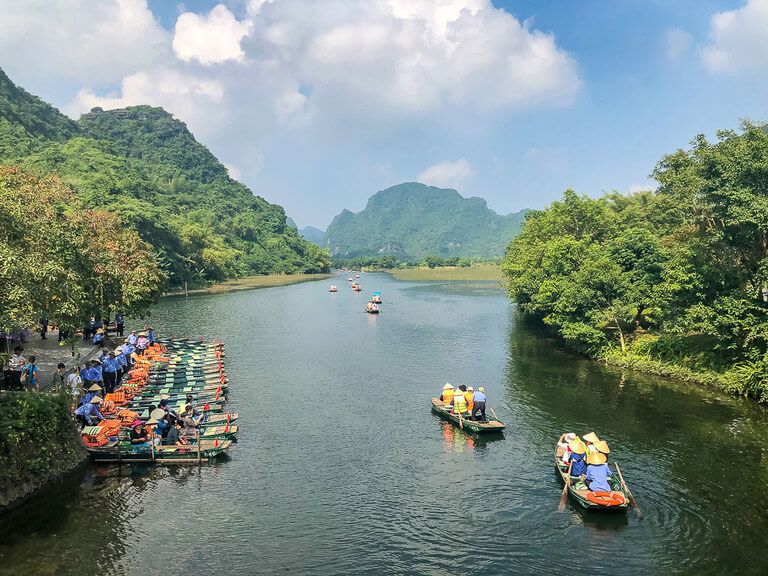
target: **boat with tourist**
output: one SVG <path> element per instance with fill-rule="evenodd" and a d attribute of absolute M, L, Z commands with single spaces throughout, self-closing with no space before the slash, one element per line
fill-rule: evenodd
<path fill-rule="evenodd" d="M 444 404 L 440 398 L 432 397 L 431 404 L 432 411 L 461 429 L 467 432 L 478 433 L 500 432 L 504 430 L 506 424 L 494 417 L 483 420 L 476 420 L 463 417 L 461 414 L 454 414 L 450 404 Z"/>
<path fill-rule="evenodd" d="M 380 307 L 376 304 L 372 302 L 368 302 L 366 305 L 365 309 L 366 313 L 371 314 L 379 314 L 380 312 Z"/>
<path fill-rule="evenodd" d="M 381 304 L 382 302 L 381 293 L 379 292 L 373 292 L 371 300 L 371 302 L 377 304 Z"/>
<path fill-rule="evenodd" d="M 330 292 L 334 293 L 338 291 L 338 289 L 336 285 L 331 285 L 329 289 L 329 293 Z"/>

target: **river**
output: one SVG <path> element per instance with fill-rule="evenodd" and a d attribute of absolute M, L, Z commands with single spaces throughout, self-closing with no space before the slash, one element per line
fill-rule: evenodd
<path fill-rule="evenodd" d="M 362 277 L 364 294 L 354 294 L 339 276 L 339 294 L 327 292 L 328 281 L 224 294 L 165 299 L 153 312 L 152 323 L 166 334 L 204 335 L 225 340 L 230 387 L 229 408 L 240 413 L 240 437 L 228 460 L 211 465 L 156 469 L 95 467 L 0 526 L 0 575 L 205 575 L 500 574 L 680 575 L 765 574 L 768 566 L 768 470 L 765 459 L 768 431 L 765 411 L 752 402 L 635 373 L 627 373 L 568 355 L 519 320 L 504 293 L 490 286 L 401 282 L 380 273 Z M 553 469 L 553 444 L 561 431 L 594 431 L 607 439 L 644 514 L 604 515 L 583 512 L 570 502 L 563 513 L 556 512 L 561 488 Z M 446 424 L 429 411 L 429 400 L 446 382 L 485 385 L 491 404 L 509 427 L 501 438 L 475 439 Z M 362 312 L 366 296 L 375 289 L 383 292 L 383 313 L 377 317 Z"/>

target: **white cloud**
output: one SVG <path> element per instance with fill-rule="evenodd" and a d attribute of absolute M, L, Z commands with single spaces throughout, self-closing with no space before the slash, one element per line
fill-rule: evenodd
<path fill-rule="evenodd" d="M 207 15 L 200 15 L 190 12 L 185 12 L 178 17 L 175 27 L 172 46 L 177 57 L 186 62 L 197 60 L 204 65 L 208 65 L 225 62 L 230 60 L 243 61 L 245 56 L 241 46 L 242 39 L 250 34 L 253 23 L 249 20 L 238 21 L 232 12 L 222 4 L 218 4 Z"/>
<path fill-rule="evenodd" d="M 156 21 L 145 0 L 118 0 L 94 2 L 90 0 L 25 0 L 22 4 L 14 0 L 0 0 L 0 52 L 3 56 L 3 66 L 7 65 L 13 70 L 25 70 L 30 67 L 68 79 L 91 81 L 96 78 L 100 84 L 113 81 L 161 59 L 167 50 L 168 35 Z"/>
<path fill-rule="evenodd" d="M 217 81 L 186 74 L 170 69 L 159 69 L 151 72 L 141 71 L 126 77 L 122 82 L 120 92 L 100 96 L 87 88 L 81 89 L 65 110 L 69 115 L 74 117 L 95 107 L 113 109 L 144 104 L 162 107 L 190 125 L 193 132 L 198 130 L 205 131 L 217 122 L 219 117 L 217 111 L 224 96 L 224 87 Z"/>
<path fill-rule="evenodd" d="M 635 194 L 641 192 L 651 191 L 655 191 L 658 187 L 658 183 L 654 181 L 645 181 L 647 182 L 636 183 L 629 185 L 625 191 L 625 193 L 630 195 Z"/>
<path fill-rule="evenodd" d="M 714 14 L 711 19 L 709 35 L 709 43 L 702 51 L 702 58 L 706 67 L 713 73 L 728 73 L 732 74 L 766 69 L 768 62 L 765 56 L 768 52 L 768 0 L 748 0 L 743 7 Z"/>
<path fill-rule="evenodd" d="M 460 158 L 454 162 L 444 161 L 429 167 L 420 174 L 416 179 L 420 182 L 439 187 L 459 188 L 464 183 L 472 176 L 473 170 L 471 165 L 465 158 Z"/>
<path fill-rule="evenodd" d="M 665 31 L 664 39 L 665 48 L 668 59 L 673 62 L 678 60 L 681 56 L 687 52 L 691 46 L 693 41 L 693 36 L 680 28 L 672 28 Z"/>

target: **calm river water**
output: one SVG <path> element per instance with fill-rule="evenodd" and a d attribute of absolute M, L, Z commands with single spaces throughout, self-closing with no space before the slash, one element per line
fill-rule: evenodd
<path fill-rule="evenodd" d="M 668 575 L 765 574 L 768 570 L 768 423 L 764 411 L 752 403 L 634 373 L 626 373 L 567 355 L 520 323 L 504 293 L 492 287 L 399 282 L 385 275 L 363 275 L 364 294 L 354 294 L 339 276 L 340 293 L 327 293 L 327 282 L 163 301 L 151 320 L 167 334 L 204 335 L 225 340 L 230 380 L 230 408 L 240 413 L 240 438 L 227 461 L 202 467 L 143 469 L 94 468 L 0 527 L 0 575 L 205 575 L 510 574 Z M 644 514 L 594 515 L 568 505 L 564 514 L 556 511 L 561 489 L 553 470 L 553 445 L 561 430 L 592 431 L 607 437 Z M 501 439 L 473 439 L 432 415 L 428 401 L 446 382 L 484 385 L 493 406 L 509 427 Z M 385 302 L 380 317 L 365 315 L 362 305 L 372 290 L 381 290 Z"/>

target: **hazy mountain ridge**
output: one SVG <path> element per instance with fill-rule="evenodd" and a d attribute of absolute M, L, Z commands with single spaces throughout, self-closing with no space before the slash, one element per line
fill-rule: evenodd
<path fill-rule="evenodd" d="M 354 213 L 345 209 L 333 219 L 326 233 L 326 244 L 334 256 L 345 258 L 383 256 L 390 255 L 402 259 L 420 259 L 427 255 L 446 257 L 473 257 L 494 258 L 502 255 L 510 239 L 518 233 L 525 218 L 525 211 L 502 216 L 488 208 L 486 200 L 477 197 L 465 198 L 455 190 L 438 188 L 410 181 L 376 193 L 369 200 L 364 210 Z"/>

